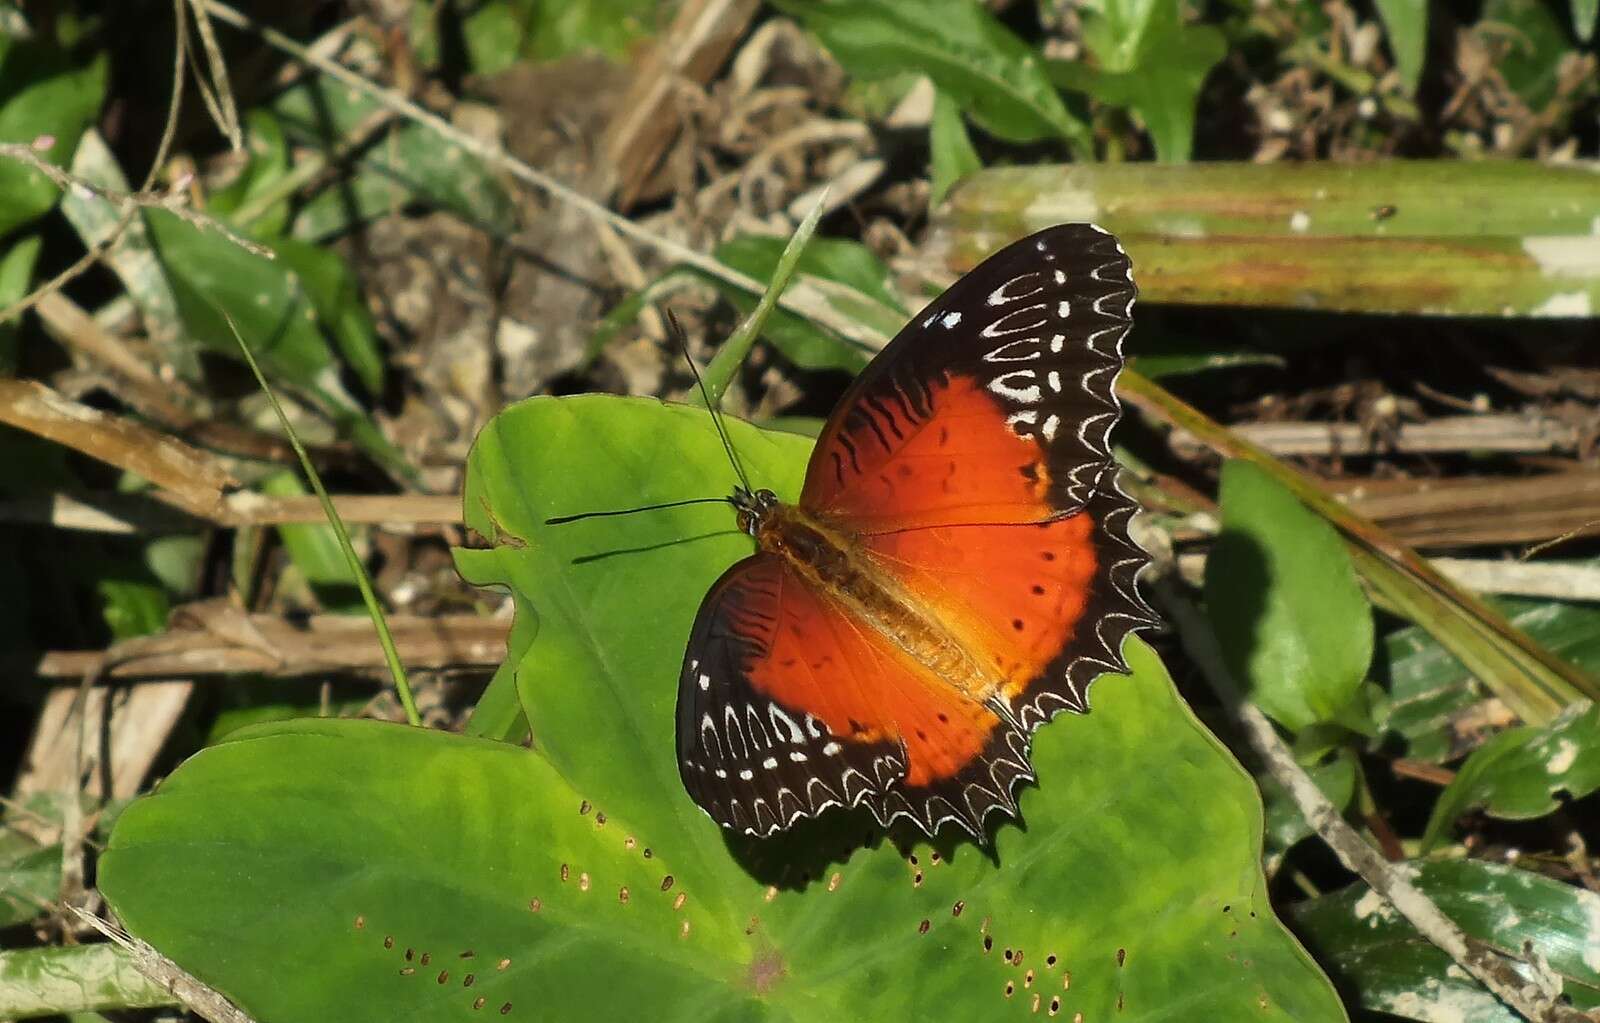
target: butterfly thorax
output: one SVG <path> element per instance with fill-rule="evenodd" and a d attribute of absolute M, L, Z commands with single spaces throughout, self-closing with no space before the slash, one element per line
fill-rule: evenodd
<path fill-rule="evenodd" d="M 867 622 L 915 660 L 928 667 L 937 676 L 976 702 L 987 701 L 1001 686 L 1004 680 L 987 669 L 944 624 L 921 608 L 895 580 L 882 570 L 850 535 L 797 505 L 784 504 L 771 497 L 765 501 L 741 509 L 749 516 L 749 530 L 761 549 L 784 558 L 803 578 L 854 613 L 856 620 Z"/>

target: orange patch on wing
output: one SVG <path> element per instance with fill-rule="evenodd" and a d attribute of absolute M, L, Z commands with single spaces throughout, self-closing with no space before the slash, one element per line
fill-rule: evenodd
<path fill-rule="evenodd" d="M 869 626 L 852 621 L 843 606 L 811 589 L 785 566 L 782 583 L 759 610 L 770 626 L 760 638 L 765 653 L 751 658 L 744 667 L 751 685 L 777 702 L 813 715 L 841 742 L 899 741 L 907 751 L 906 786 L 923 787 L 955 775 L 981 754 L 999 720 L 991 710 L 968 699 Z"/>
<path fill-rule="evenodd" d="M 1047 500 L 1049 479 L 1044 450 L 1034 439 L 1017 436 L 1006 424 L 1002 407 L 970 377 L 953 377 L 933 385 L 928 398 L 934 414 L 926 422 L 912 423 L 898 400 L 866 404 L 824 433 L 813 452 L 800 505 L 809 511 L 835 521 L 853 533 L 954 524 L 1036 522 L 1052 513 Z"/>
<path fill-rule="evenodd" d="M 1005 680 L 1004 695 L 1015 698 L 1072 641 L 1087 606 L 1098 566 L 1092 541 L 1093 517 L 1082 513 L 1042 524 L 953 526 L 863 537 L 863 547 L 878 566 L 926 604 L 976 656 Z"/>

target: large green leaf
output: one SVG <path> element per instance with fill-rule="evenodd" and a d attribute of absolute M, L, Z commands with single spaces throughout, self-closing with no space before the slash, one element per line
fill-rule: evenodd
<path fill-rule="evenodd" d="M 652 0 L 588 0 L 582 3 L 550 3 L 545 0 L 490 0 L 470 5 L 412 4 L 409 43 L 420 63 L 436 66 L 447 53 L 454 59 L 462 50 L 472 72 L 479 76 L 494 75 L 521 61 L 553 61 L 573 53 L 598 53 L 615 59 L 626 58 L 629 48 L 660 26 L 663 8 Z"/>
<path fill-rule="evenodd" d="M 930 127 L 930 182 L 929 205 L 934 208 L 942 201 L 952 184 L 965 175 L 981 168 L 982 162 L 965 128 L 959 104 L 945 93 L 939 92 L 936 96 Z"/>
<path fill-rule="evenodd" d="M 1427 0 L 1375 0 L 1389 39 L 1390 49 L 1407 94 L 1415 94 L 1423 70 L 1428 26 Z"/>
<path fill-rule="evenodd" d="M 42 246 L 42 239 L 35 234 L 18 239 L 0 255 L 0 307 L 8 307 L 29 292 L 38 255 Z M 20 356 L 19 316 L 0 324 L 0 376 L 15 376 Z"/>
<path fill-rule="evenodd" d="M 1487 696 L 1482 686 L 1461 663 L 1418 626 L 1406 626 L 1385 636 L 1383 649 L 1391 696 L 1380 727 L 1407 739 L 1407 756 L 1437 762 L 1455 758 L 1469 728 L 1457 728 L 1454 721 Z M 1503 598 L 1494 602 L 1513 624 L 1545 648 L 1587 671 L 1600 671 L 1600 609 L 1576 603 Z"/>
<path fill-rule="evenodd" d="M 100 943 L 88 945 L 39 947 L 0 952 L 0 1018 L 11 1020 L 47 1016 L 58 1020 L 63 1013 L 79 1013 L 100 1010 L 114 1011 L 176 1004 L 177 999 L 158 983 L 147 978 L 137 970 L 130 955 L 112 943 Z"/>
<path fill-rule="evenodd" d="M 1374 620 L 1341 541 L 1330 525 L 1305 508 L 1290 492 L 1254 466 L 1239 460 L 1224 464 L 1221 486 L 1222 531 L 1206 564 L 1205 591 L 1208 610 L 1231 671 L 1247 686 L 1250 698 L 1278 722 L 1293 730 L 1342 719 L 1364 678 L 1372 656 Z"/>
<path fill-rule="evenodd" d="M 800 19 L 853 76 L 879 78 L 905 72 L 925 74 L 986 131 L 1008 141 L 1026 142 L 1059 137 L 1088 153 L 1091 142 L 1087 128 L 1067 110 L 1032 49 L 974 0 L 847 0 L 775 0 L 775 5 Z"/>
<path fill-rule="evenodd" d="M 1057 84 L 1087 92 L 1111 105 L 1131 108 L 1139 114 L 1151 136 L 1160 160 L 1169 163 L 1187 162 L 1192 151 L 1198 97 L 1211 70 L 1228 51 L 1223 32 L 1211 25 L 1185 25 L 1177 3 L 1116 0 L 1102 0 L 1084 7 L 1084 41 L 1099 63 L 1097 68 L 1052 61 L 1050 71 Z"/>
<path fill-rule="evenodd" d="M 1586 702 L 1571 706 L 1556 719 L 1543 726 L 1524 726 L 1503 732 L 1473 753 L 1437 801 L 1421 842 L 1424 853 L 1443 839 L 1447 828 L 1469 808 L 1483 805 L 1492 816 L 1509 819 L 1531 819 L 1550 813 L 1560 805 L 1558 793 L 1577 800 L 1600 788 L 1600 706 Z"/>
<path fill-rule="evenodd" d="M 535 739 L 535 749 L 368 722 L 305 721 L 248 731 L 195 757 L 125 813 L 100 864 L 101 888 L 130 928 L 266 1021 L 459 1019 L 482 996 L 486 1017 L 598 1020 L 649 1011 L 657 1019 L 973 1018 L 1004 1013 L 1171 1020 L 1176 1005 L 1197 1018 L 1339 1020 L 1343 1014 L 1327 982 L 1273 918 L 1259 868 L 1261 813 L 1252 785 L 1182 705 L 1148 648 L 1128 645 L 1134 675 L 1100 681 L 1093 713 L 1047 726 L 1035 741 L 1040 784 L 1021 793 L 1026 827 L 1003 826 L 993 847 L 884 843 L 858 814 L 835 814 L 770 843 L 731 841 L 691 803 L 677 779 L 672 729 L 675 682 L 690 619 L 712 577 L 750 548 L 725 507 L 690 508 L 547 527 L 551 515 L 725 492 L 733 478 L 704 412 L 641 399 L 533 399 L 507 409 L 483 431 L 471 460 L 465 507 L 472 526 L 501 545 L 458 554 L 474 581 L 508 586 L 537 629 L 514 631 L 511 657 Z M 755 481 L 794 494 L 809 441 L 729 421 L 730 434 Z"/>
<path fill-rule="evenodd" d="M 1364 884 L 1356 883 L 1341 891 L 1296 906 L 1291 915 L 1296 929 L 1364 1009 L 1432 1023 L 1517 1023 L 1522 1019 L 1458 967 Z M 1420 864 L 1413 882 L 1471 937 L 1497 948 L 1520 964 L 1524 942 L 1531 942 L 1563 983 L 1563 991 L 1580 1010 L 1600 1007 L 1600 922 L 1600 896 L 1514 867 L 1474 861 L 1444 861 Z"/>
<path fill-rule="evenodd" d="M 364 605 L 334 527 L 326 522 L 281 523 L 276 528 L 298 578 L 278 581 L 277 589 L 293 592 L 299 585 L 309 588 L 316 604 L 325 611 L 342 614 L 362 613 Z M 264 478 L 260 483 L 261 492 L 271 497 L 303 496 L 308 492 L 297 473 L 285 470 Z M 352 542 L 362 544 L 365 531 L 356 526 L 352 532 Z"/>
<path fill-rule="evenodd" d="M 813 237 L 799 257 L 796 271 L 839 285 L 823 295 L 831 308 L 855 322 L 869 325 L 891 337 L 907 319 L 906 312 L 888 286 L 888 270 L 870 249 L 856 241 Z M 782 308 L 772 310 L 762 329 L 762 335 L 789 360 L 806 370 L 843 370 L 853 374 L 865 366 L 872 354 L 860 344 Z M 635 321 L 647 303 L 658 301 L 677 288 L 698 282 L 716 290 L 745 317 L 755 309 L 760 296 L 687 266 L 677 266 L 626 299 L 607 314 L 589 340 L 586 357 L 593 358 L 628 324 Z M 714 258 L 747 276 L 770 283 L 787 242 L 783 238 L 746 236 L 732 238 L 715 249 Z"/>
<path fill-rule="evenodd" d="M 506 410 L 481 433 L 469 467 L 465 501 L 471 526 L 504 542 L 493 551 L 460 551 L 457 563 L 474 582 L 507 586 L 519 600 L 519 618 L 537 614 L 539 628 L 527 646 L 512 646 L 523 703 L 538 746 L 580 790 L 617 792 L 606 801 L 626 819 L 657 832 L 680 832 L 710 870 L 726 867 L 727 847 L 682 790 L 672 752 L 676 679 L 693 613 L 715 576 L 751 548 L 725 507 L 706 506 L 545 527 L 550 516 L 726 493 L 734 478 L 704 412 L 643 399 L 535 399 Z M 1221 758 L 1217 748 L 1147 669 L 1141 680 L 1107 679 L 1094 690 L 1096 714 L 1060 722 L 1040 733 L 1037 755 L 1043 787 L 1024 795 L 1027 834 L 1007 827 L 998 838 L 999 872 L 975 877 L 997 896 L 1016 900 L 1052 934 L 1067 921 L 1125 914 L 1118 900 L 1151 898 L 1172 910 L 1161 926 L 1186 929 L 1177 906 L 1209 887 L 1198 878 L 1255 875 L 1258 852 L 1256 799 Z M 754 484 L 794 497 L 808 441 L 729 421 L 731 438 Z M 1205 865 L 1220 839 L 1181 835 L 1202 817 L 1206 833 L 1228 818 L 1249 833 L 1249 863 Z M 1024 880 L 1037 858 L 1050 858 L 1062 872 L 1060 883 L 1041 887 Z M 1118 880 L 1089 892 L 1072 878 L 1103 874 L 1114 861 Z M 1175 978 L 1200 965 L 1177 957 L 1167 963 Z M 1181 848 L 1212 850 L 1195 860 L 1167 859 Z M 1096 985 L 1112 978 L 1074 975 L 1074 984 Z M 1239 898 L 1214 892 L 1213 912 Z M 1064 893 L 1036 903 L 1029 891 Z M 1203 939 L 1185 954 L 1205 959 Z M 1154 889 L 1136 893 L 1135 873 Z M 1111 816 L 1123 823 L 1101 830 Z M 586 680 L 580 697 L 573 679 Z M 1097 808 L 1085 817 L 1085 799 Z"/>
<path fill-rule="evenodd" d="M 430 204 L 450 211 L 499 236 L 516 230 L 516 213 L 509 195 L 481 160 L 421 125 L 402 121 L 381 135 L 354 160 L 354 172 L 335 187 L 316 194 L 296 215 L 293 234 L 306 241 L 319 241 L 367 219 L 416 203 Z M 326 78 L 310 78 L 285 91 L 275 100 L 272 108 L 285 130 L 294 140 L 334 150 L 365 125 L 381 110 L 377 101 Z"/>
<path fill-rule="evenodd" d="M 1572 8 L 1571 13 L 1574 33 L 1582 41 L 1587 42 L 1593 38 L 1597 15 L 1600 15 L 1600 0 L 1572 0 Z"/>
<path fill-rule="evenodd" d="M 388 442 L 341 382 L 336 357 L 320 327 L 319 307 L 328 309 L 335 319 L 329 326 L 345 335 L 358 330 L 348 312 L 349 296 L 338 275 L 344 264 L 335 257 L 333 265 L 291 243 L 285 248 L 301 258 L 270 259 L 247 250 L 219 232 L 201 228 L 164 210 L 146 211 L 149 236 L 176 301 L 176 307 L 187 334 L 197 343 L 228 358 L 239 358 L 235 329 L 256 355 L 269 377 L 312 399 L 345 433 L 394 472 L 410 473 L 402 454 Z M 295 264 L 333 277 L 324 277 L 308 285 Z M 361 342 L 344 337 L 346 351 L 361 351 Z M 358 361 L 365 373 L 372 367 Z"/>
<path fill-rule="evenodd" d="M 62 851 L 59 843 L 42 846 L 31 838 L 8 826 L 0 823 L 0 929 L 28 922 L 47 910 L 60 893 Z"/>
<path fill-rule="evenodd" d="M 1509 88 L 1534 111 L 1543 110 L 1566 86 L 1563 74 L 1564 59 L 1571 47 L 1568 31 L 1550 5 L 1534 0 L 1487 0 L 1473 29 L 1481 45 L 1496 53 L 1495 70 Z M 1576 24 L 1579 5 L 1575 2 L 1573 11 Z"/>
<path fill-rule="evenodd" d="M 288 224 L 292 192 L 285 190 L 285 178 L 290 169 L 290 156 L 286 138 L 275 117 L 267 110 L 255 109 L 248 112 L 245 119 L 247 161 L 226 185 L 212 189 L 208 195 L 207 212 L 224 219 L 239 228 L 247 228 L 261 238 L 282 234 Z M 241 210 L 251 214 L 240 218 Z"/>
<path fill-rule="evenodd" d="M 83 64 L 47 42 L 0 36 L 0 141 L 30 143 L 48 137 L 52 143 L 39 154 L 45 160 L 62 165 L 77 147 L 79 137 L 97 114 L 105 93 L 106 61 L 102 56 Z M 60 193 L 55 184 L 38 171 L 12 160 L 0 160 L 0 236 L 52 209 Z"/>

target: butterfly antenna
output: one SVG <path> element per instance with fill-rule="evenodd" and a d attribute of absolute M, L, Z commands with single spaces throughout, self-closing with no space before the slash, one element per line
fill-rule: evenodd
<path fill-rule="evenodd" d="M 709 414 L 730 462 L 744 490 L 748 492 L 753 489 L 722 422 L 721 415 L 710 395 L 707 387 L 689 350 L 686 333 L 671 310 L 667 308 L 666 315 L 672 336 L 679 346 L 706 404 Z"/>
<path fill-rule="evenodd" d="M 589 512 L 552 517 L 545 520 L 546 525 L 564 524 L 591 518 L 617 516 L 698 504 L 714 503 L 731 504 L 733 499 L 727 497 L 688 499 L 622 509 Z"/>

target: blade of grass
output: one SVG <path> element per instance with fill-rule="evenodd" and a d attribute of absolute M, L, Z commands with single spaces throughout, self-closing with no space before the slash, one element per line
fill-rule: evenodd
<path fill-rule="evenodd" d="M 1571 703 L 1584 698 L 1600 699 L 1600 682 L 1536 644 L 1478 596 L 1456 585 L 1376 524 L 1350 511 L 1306 476 L 1224 428 L 1135 370 L 1125 370 L 1119 380 L 1119 391 L 1126 400 L 1159 419 L 1189 432 L 1219 454 L 1253 462 L 1291 490 L 1303 503 L 1338 527 L 1350 544 L 1356 568 L 1379 600 L 1422 626 L 1527 723 L 1547 723 Z"/>
<path fill-rule="evenodd" d="M 794 273 L 806 245 L 813 235 L 827 200 L 826 188 L 815 205 L 795 230 L 779 259 L 771 281 L 753 310 L 723 344 L 704 371 L 703 378 L 710 403 L 716 406 L 748 354 Z"/>
<path fill-rule="evenodd" d="M 261 370 L 250 348 L 225 312 L 224 317 L 249 366 L 270 403 L 323 509 L 324 514 L 336 534 L 339 545 L 375 627 L 399 699 L 409 725 L 420 727 L 422 722 L 402 663 L 383 611 L 377 599 L 366 571 L 354 549 L 347 530 L 306 451 L 271 387 Z"/>

